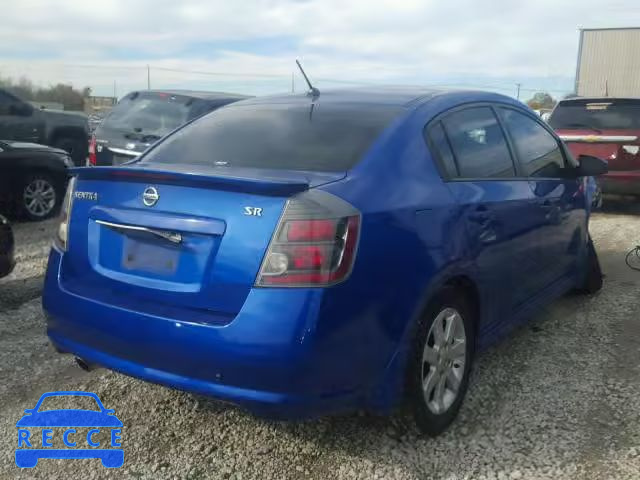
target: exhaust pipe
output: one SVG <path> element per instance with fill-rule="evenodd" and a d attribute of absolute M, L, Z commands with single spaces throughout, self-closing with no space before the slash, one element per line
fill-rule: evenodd
<path fill-rule="evenodd" d="M 89 372 L 95 368 L 94 366 L 88 363 L 84 360 L 82 358 L 76 357 L 75 356 L 75 361 L 79 367 L 83 370 L 87 372 Z"/>

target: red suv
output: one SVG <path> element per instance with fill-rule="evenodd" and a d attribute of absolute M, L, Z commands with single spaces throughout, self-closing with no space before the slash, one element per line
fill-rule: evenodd
<path fill-rule="evenodd" d="M 576 158 L 582 154 L 596 156 L 609 162 L 609 173 L 597 178 L 603 193 L 640 196 L 640 99 L 614 98 L 575 98 L 560 101 L 549 118 L 549 123 L 558 133 Z"/>

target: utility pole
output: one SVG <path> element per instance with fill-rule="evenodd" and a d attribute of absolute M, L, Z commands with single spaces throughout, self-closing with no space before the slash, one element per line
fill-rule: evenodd
<path fill-rule="evenodd" d="M 291 75 L 291 93 L 295 93 L 295 85 L 294 76 L 294 72 L 292 72 Z"/>
<path fill-rule="evenodd" d="M 150 67 L 147 63 L 147 89 L 150 90 Z"/>
<path fill-rule="evenodd" d="M 521 83 L 516 83 L 517 91 L 517 100 L 520 100 L 520 93 L 521 87 Z"/>
<path fill-rule="evenodd" d="M 114 80 L 113 85 L 113 93 L 114 105 L 117 101 L 117 89 L 116 80 Z"/>

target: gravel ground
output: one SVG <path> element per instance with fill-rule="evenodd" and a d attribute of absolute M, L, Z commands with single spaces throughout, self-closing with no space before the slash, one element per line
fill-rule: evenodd
<path fill-rule="evenodd" d="M 46 253 L 55 224 L 49 223 L 16 225 L 19 266 L 14 275 L 0 281 L 0 478 L 248 478 L 449 479 L 640 479 L 640 305 L 638 301 L 640 275 L 624 265 L 624 253 L 640 241 L 640 217 L 622 209 L 598 214 L 592 222 L 592 232 L 607 276 L 604 291 L 593 297 L 568 296 L 551 305 L 530 324 L 478 358 L 469 393 L 457 423 L 439 439 L 422 439 L 402 414 L 389 418 L 354 415 L 303 423 L 280 423 L 261 420 L 232 407 L 102 370 L 86 373 L 75 366 L 69 356 L 55 354 L 47 344 L 39 296 Z M 96 392 L 107 408 L 114 408 L 123 425 L 124 467 L 118 470 L 105 470 L 98 460 L 42 460 L 34 470 L 19 470 L 14 463 L 16 424 L 24 408 L 32 407 L 43 392 L 54 390 L 84 390 Z"/>

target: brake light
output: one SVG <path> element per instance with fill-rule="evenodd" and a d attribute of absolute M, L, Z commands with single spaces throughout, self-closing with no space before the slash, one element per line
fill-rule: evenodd
<path fill-rule="evenodd" d="M 341 282 L 347 278 L 354 263 L 360 227 L 360 213 L 349 204 L 326 192 L 310 191 L 295 197 L 287 203 L 283 216 L 275 232 L 256 281 L 256 286 L 326 286 Z"/>
<path fill-rule="evenodd" d="M 68 246 L 68 234 L 70 218 L 73 201 L 73 193 L 75 189 L 76 177 L 72 177 L 68 184 L 66 193 L 63 202 L 60 215 L 60 220 L 54 241 L 60 250 L 66 251 Z"/>
<path fill-rule="evenodd" d="M 334 238 L 336 230 L 336 224 L 334 220 L 294 220 L 288 222 L 287 237 L 288 241 L 304 241 L 327 240 L 331 240 Z"/>
<path fill-rule="evenodd" d="M 88 166 L 93 166 L 97 165 L 96 148 L 96 140 L 95 136 L 92 136 L 90 140 L 89 147 Z"/>

